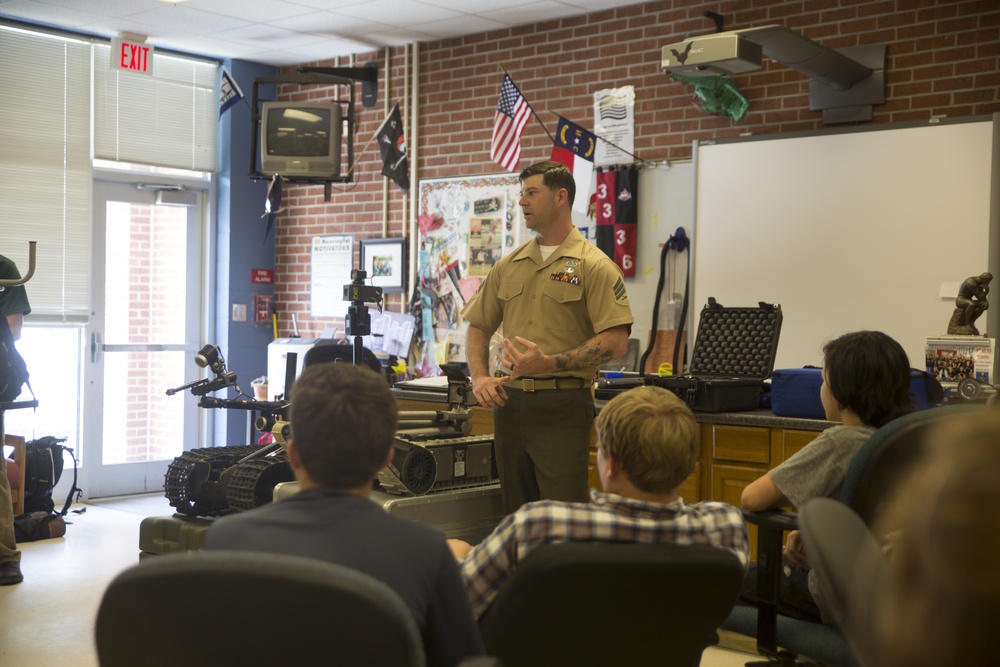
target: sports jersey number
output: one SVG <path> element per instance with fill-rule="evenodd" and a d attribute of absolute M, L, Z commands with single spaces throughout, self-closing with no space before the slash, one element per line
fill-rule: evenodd
<path fill-rule="evenodd" d="M 633 260 L 631 255 L 626 254 L 622 256 L 621 263 L 621 268 L 624 270 L 628 270 L 632 268 L 633 264 Z"/>
<path fill-rule="evenodd" d="M 620 229 L 615 232 L 616 240 L 617 245 L 624 245 L 626 242 L 626 234 L 625 230 Z"/>
<path fill-rule="evenodd" d="M 607 186 L 604 182 L 597 185 L 597 195 L 598 199 L 607 199 Z"/>

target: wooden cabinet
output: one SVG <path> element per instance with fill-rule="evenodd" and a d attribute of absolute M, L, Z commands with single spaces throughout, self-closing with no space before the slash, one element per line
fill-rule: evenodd
<path fill-rule="evenodd" d="M 743 489 L 771 469 L 790 457 L 818 436 L 821 431 L 785 428 L 779 425 L 769 426 L 746 426 L 723 424 L 701 423 L 702 445 L 702 462 L 708 465 L 709 470 L 702 482 L 702 498 L 717 500 L 739 507 Z M 756 557 L 757 527 L 747 524 L 751 556 Z M 824 424 L 818 421 L 817 426 Z"/>

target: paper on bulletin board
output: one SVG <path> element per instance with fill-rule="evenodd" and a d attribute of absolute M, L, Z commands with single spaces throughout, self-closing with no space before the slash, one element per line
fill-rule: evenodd
<path fill-rule="evenodd" d="M 344 286 L 351 283 L 351 271 L 353 267 L 353 234 L 313 236 L 312 241 L 311 264 L 311 316 L 316 317 L 346 317 L 350 302 L 343 300 Z"/>
<path fill-rule="evenodd" d="M 419 183 L 419 214 L 421 225 L 418 241 L 417 293 L 411 311 L 420 311 L 421 326 L 415 335 L 416 351 L 413 367 L 419 376 L 439 375 L 438 364 L 450 361 L 466 361 L 464 339 L 467 325 L 460 315 L 461 309 L 499 258 L 530 238 L 519 206 L 520 182 L 516 173 L 480 177 L 424 180 Z"/>

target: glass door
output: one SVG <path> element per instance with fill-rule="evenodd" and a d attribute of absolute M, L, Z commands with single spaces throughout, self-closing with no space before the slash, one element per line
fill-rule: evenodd
<path fill-rule="evenodd" d="M 198 446 L 198 410 L 191 394 L 166 395 L 166 390 L 201 376 L 193 358 L 199 347 L 202 282 L 202 195 L 196 191 L 183 191 L 184 196 L 170 196 L 171 205 L 158 204 L 157 189 L 132 184 L 95 182 L 92 293 L 93 312 L 90 320 L 84 395 L 84 456 L 88 469 L 88 497 L 162 491 L 167 464 L 184 451 Z"/>

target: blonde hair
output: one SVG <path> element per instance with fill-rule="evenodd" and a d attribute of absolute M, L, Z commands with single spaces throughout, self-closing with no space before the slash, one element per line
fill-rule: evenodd
<path fill-rule="evenodd" d="M 898 502 L 879 530 L 897 529 L 895 546 L 890 556 L 878 627 L 879 665 L 890 667 L 976 667 L 997 664 L 993 633 L 1000 614 L 1000 572 L 996 561 L 1000 548 L 1000 412 L 985 411 L 957 416 L 930 433 L 931 448 L 927 459 L 903 486 Z"/>
<path fill-rule="evenodd" d="M 699 437 L 698 425 L 690 409 L 676 395 L 660 387 L 638 387 L 613 397 L 600 411 L 595 422 L 599 449 L 616 460 L 626 476 L 638 490 L 653 493 L 665 493 L 675 490 L 693 471 L 697 460 Z"/>

